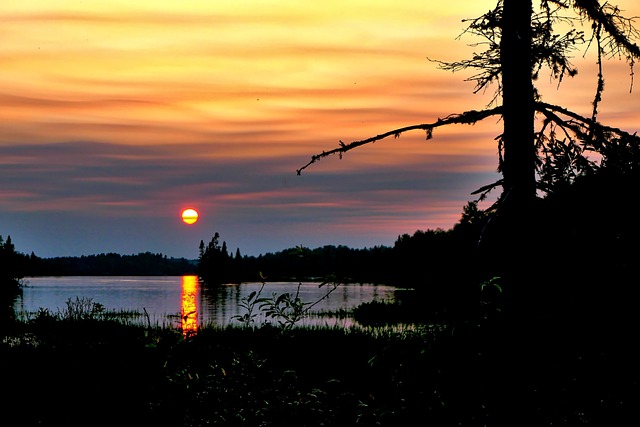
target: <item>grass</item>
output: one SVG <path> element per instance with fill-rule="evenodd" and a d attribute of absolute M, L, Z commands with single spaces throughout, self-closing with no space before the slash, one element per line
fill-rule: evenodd
<path fill-rule="evenodd" d="M 171 325 L 134 324 L 109 316 L 88 301 L 72 301 L 66 310 L 54 314 L 44 311 L 32 317 L 6 324 L 0 350 L 4 394 L 2 420 L 5 425 L 40 426 L 163 425 L 178 426 L 284 426 L 513 425 L 625 425 L 626 418 L 633 415 L 640 397 L 640 370 L 632 325 L 595 321 L 582 325 L 577 321 L 521 324 L 496 316 L 403 328 L 369 326 L 356 328 L 251 326 L 203 327 L 196 333 L 187 336 Z M 374 309 L 396 310 L 385 305 Z"/>
<path fill-rule="evenodd" d="M 202 329 L 194 336 L 184 338 L 179 330 L 125 325 L 109 320 L 40 319 L 14 326 L 14 331 L 2 341 L 4 384 L 11 384 L 9 396 L 4 403 L 12 409 L 12 421 L 24 425 L 121 425 L 145 424 L 189 426 L 194 425 L 343 425 L 342 421 L 371 425 L 372 420 L 392 408 L 389 391 L 390 378 L 373 377 L 368 372 L 380 365 L 379 350 L 395 339 L 393 334 L 375 336 L 361 331 L 332 328 L 297 328 L 286 333 L 275 327 L 255 328 L 235 327 Z"/>

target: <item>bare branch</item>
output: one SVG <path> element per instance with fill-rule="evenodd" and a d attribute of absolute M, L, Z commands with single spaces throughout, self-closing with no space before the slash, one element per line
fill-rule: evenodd
<path fill-rule="evenodd" d="M 601 35 L 602 25 L 598 22 L 594 31 L 594 36 L 596 40 L 597 46 L 597 59 L 598 71 L 596 92 L 594 98 L 593 104 L 592 119 L 593 122 L 596 122 L 598 113 L 598 106 L 602 99 L 602 94 L 604 90 L 604 84 L 602 52 L 603 52 L 602 45 Z"/>
<path fill-rule="evenodd" d="M 565 120 L 559 117 L 554 111 L 543 109 L 539 111 L 541 111 L 545 116 L 549 120 L 557 125 L 564 133 L 567 139 L 573 144 L 575 144 L 575 139 L 570 132 L 579 138 L 584 141 L 593 139 L 589 137 L 586 126 L 582 123 L 577 122 L 572 120 Z"/>
<path fill-rule="evenodd" d="M 591 119 L 580 115 L 563 107 L 542 102 L 536 102 L 535 106 L 536 110 L 544 114 L 546 110 L 562 114 L 578 122 L 583 126 L 587 128 L 593 127 L 593 129 L 602 132 L 617 134 L 617 135 L 625 137 L 636 137 L 635 134 L 631 134 L 619 128 L 603 125 L 597 122 L 595 122 Z M 559 119 L 566 124 L 567 121 Z"/>
<path fill-rule="evenodd" d="M 472 110 L 459 114 L 451 114 L 443 119 L 439 119 L 435 122 L 431 123 L 414 125 L 400 128 L 383 133 L 373 137 L 362 140 L 349 143 L 339 142 L 339 147 L 313 155 L 311 159 L 308 163 L 296 171 L 299 176 L 302 171 L 319 160 L 334 154 L 341 156 L 346 152 L 361 146 L 381 140 L 392 136 L 397 139 L 403 133 L 415 130 L 422 130 L 426 132 L 426 140 L 432 139 L 432 133 L 435 128 L 447 125 L 456 124 L 473 124 L 490 116 L 502 114 L 502 105 L 494 108 L 480 111 Z"/>
<path fill-rule="evenodd" d="M 482 193 L 486 193 L 485 194 L 489 192 L 497 187 L 501 186 L 505 183 L 503 179 L 499 179 L 493 183 L 486 185 L 485 185 L 478 189 L 472 192 L 471 194 L 474 195 Z"/>

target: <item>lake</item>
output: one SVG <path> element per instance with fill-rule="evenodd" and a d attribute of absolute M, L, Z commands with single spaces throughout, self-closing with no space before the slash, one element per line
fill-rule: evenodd
<path fill-rule="evenodd" d="M 241 324 L 232 316 L 246 314 L 241 305 L 242 299 L 261 288 L 262 282 L 222 285 L 211 289 L 203 286 L 196 276 L 66 276 L 62 277 L 25 277 L 26 285 L 14 305 L 17 314 L 27 315 L 46 308 L 53 313 L 66 310 L 68 299 L 89 298 L 92 302 L 102 304 L 106 310 L 147 312 L 153 324 L 178 326 L 186 330 L 195 330 L 198 326 L 207 325 L 226 326 L 230 324 Z M 342 284 L 326 298 L 313 307 L 308 318 L 301 321 L 299 325 L 312 326 L 357 326 L 356 322 L 348 316 L 330 316 L 325 314 L 352 309 L 362 303 L 374 301 L 393 301 L 396 287 L 368 284 Z M 284 293 L 295 294 L 298 290 L 302 302 L 314 302 L 324 297 L 328 289 L 324 287 L 320 288 L 318 283 L 278 282 L 267 282 L 262 292 L 262 297 L 271 297 L 273 293 L 280 295 Z M 147 321 L 146 317 L 140 317 L 140 321 Z"/>

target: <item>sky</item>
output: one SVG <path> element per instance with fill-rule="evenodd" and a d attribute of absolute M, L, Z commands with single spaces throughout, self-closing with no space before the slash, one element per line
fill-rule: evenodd
<path fill-rule="evenodd" d="M 392 246 L 398 236 L 420 230 L 453 227 L 474 190 L 498 179 L 496 138 L 501 124 L 493 118 L 478 124 L 437 129 L 429 142 L 421 132 L 410 133 L 317 162 L 297 177 L 296 171 L 314 154 L 337 147 L 338 142 L 358 140 L 407 125 L 432 122 L 451 113 L 486 107 L 493 92 L 474 94 L 469 72 L 450 73 L 429 59 L 452 61 L 467 58 L 476 50 L 474 37 L 459 37 L 466 25 L 461 20 L 476 17 L 494 7 L 495 0 L 422 1 L 336 0 L 305 2 L 297 0 L 203 0 L 167 1 L 24 0 L 2 4 L 0 21 L 0 236 L 10 236 L 18 251 L 44 257 L 147 252 L 196 259 L 200 240 L 208 243 L 217 231 L 230 250 L 253 256 L 297 246 L 345 245 L 354 248 Z M 633 133 L 640 130 L 639 87 L 630 92 L 630 70 L 616 57 L 605 63 L 606 88 L 599 119 Z M 561 104 L 589 116 L 595 88 L 595 56 L 581 48 L 573 59 L 581 72 L 558 87 L 542 73 L 538 84 L 546 101 Z M 627 16 L 640 16 L 640 5 L 634 0 L 617 0 Z M 201 213 L 194 225 L 183 224 L 179 213 L 189 206 Z"/>

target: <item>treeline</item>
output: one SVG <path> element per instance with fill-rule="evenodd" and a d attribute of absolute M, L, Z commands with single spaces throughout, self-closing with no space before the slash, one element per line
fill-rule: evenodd
<path fill-rule="evenodd" d="M 207 284 L 234 283 L 265 280 L 270 281 L 313 281 L 334 278 L 341 281 L 356 282 L 381 283 L 392 279 L 391 271 L 387 267 L 392 248 L 381 246 L 365 249 L 354 249 L 344 246 L 329 245 L 313 249 L 299 246 L 257 256 L 242 256 L 239 250 L 233 255 L 227 251 L 226 241 L 220 242 L 220 234 L 216 232 L 211 241 L 206 245 L 201 240 L 197 273 Z"/>
<path fill-rule="evenodd" d="M 28 276 L 111 276 L 115 275 L 134 276 L 177 275 L 194 274 L 196 266 L 195 261 L 182 258 L 169 258 L 165 255 L 157 253 L 146 252 L 137 254 L 125 255 L 114 253 L 107 253 L 74 257 L 62 257 L 42 258 L 38 257 L 33 253 L 29 256 L 19 254 L 21 267 L 19 272 L 21 277 Z"/>
<path fill-rule="evenodd" d="M 460 222 L 450 230 L 439 229 L 416 232 L 412 235 L 400 235 L 393 246 L 375 246 L 370 248 L 356 249 L 345 246 L 328 245 L 314 249 L 300 246 L 257 256 L 241 256 L 239 249 L 234 255 L 228 253 L 226 241 L 220 242 L 220 236 L 217 232 L 207 246 L 201 240 L 197 273 L 207 284 L 234 283 L 263 280 L 272 281 L 313 281 L 334 280 L 351 283 L 375 283 L 415 288 L 435 283 L 467 280 L 475 274 L 473 268 L 467 268 L 475 253 L 479 234 L 486 215 L 478 209 L 476 203 L 469 203 L 464 209 Z"/>

